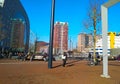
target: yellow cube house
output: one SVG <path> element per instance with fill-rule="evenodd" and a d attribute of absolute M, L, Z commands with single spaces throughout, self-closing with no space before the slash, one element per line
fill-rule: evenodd
<path fill-rule="evenodd" d="M 109 32 L 108 34 L 110 37 L 110 47 L 111 49 L 114 48 L 115 43 L 115 39 L 116 33 L 114 32 Z"/>

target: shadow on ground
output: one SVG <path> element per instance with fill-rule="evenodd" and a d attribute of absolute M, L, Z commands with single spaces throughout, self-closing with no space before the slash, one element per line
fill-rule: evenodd
<path fill-rule="evenodd" d="M 74 66 L 76 62 L 81 61 L 79 60 L 72 60 L 74 61 L 67 62 L 66 65 L 68 67 Z M 56 66 L 51 67 L 54 68 L 61 67 L 63 65 L 61 64 L 60 64 Z"/>
<path fill-rule="evenodd" d="M 110 66 L 120 66 L 120 62 L 116 63 L 109 63 Z"/>

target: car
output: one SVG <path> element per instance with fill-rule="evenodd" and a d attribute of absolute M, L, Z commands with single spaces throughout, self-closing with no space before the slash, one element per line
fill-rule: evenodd
<path fill-rule="evenodd" d="M 33 60 L 43 60 L 44 56 L 40 54 L 36 54 L 33 56 Z"/>
<path fill-rule="evenodd" d="M 38 54 L 28 54 L 26 58 L 26 60 L 43 60 L 43 58 L 44 56 L 40 54 L 36 53 Z"/>
<path fill-rule="evenodd" d="M 43 56 L 41 55 L 35 55 L 33 59 L 38 60 L 43 60 Z"/>

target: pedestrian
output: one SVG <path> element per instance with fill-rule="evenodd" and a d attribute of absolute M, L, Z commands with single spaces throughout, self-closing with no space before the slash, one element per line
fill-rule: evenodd
<path fill-rule="evenodd" d="M 12 57 L 12 52 L 9 52 L 9 56 L 8 56 L 10 60 Z"/>
<path fill-rule="evenodd" d="M 17 60 L 20 60 L 21 58 L 21 53 L 19 52 L 16 54 L 18 55 Z"/>
<path fill-rule="evenodd" d="M 88 56 L 88 60 L 91 61 L 91 53 L 89 53 Z"/>
<path fill-rule="evenodd" d="M 62 66 L 65 67 L 67 59 L 67 52 L 64 52 L 62 56 L 63 64 Z"/>
<path fill-rule="evenodd" d="M 90 52 L 89 51 L 88 58 L 88 65 L 94 64 L 93 63 L 92 56 Z"/>
<path fill-rule="evenodd" d="M 97 64 L 100 64 L 101 60 L 101 56 L 100 58 L 99 54 L 97 54 Z"/>
<path fill-rule="evenodd" d="M 30 55 L 30 61 L 32 61 L 34 56 L 34 54 L 32 52 Z"/>
<path fill-rule="evenodd" d="M 21 52 L 21 61 L 24 61 L 24 58 L 25 56 L 23 52 Z"/>
<path fill-rule="evenodd" d="M 117 58 L 118 62 L 120 62 L 120 55 L 118 55 Z"/>

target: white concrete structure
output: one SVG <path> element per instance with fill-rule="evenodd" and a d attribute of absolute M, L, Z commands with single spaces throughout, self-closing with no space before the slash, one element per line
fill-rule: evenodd
<path fill-rule="evenodd" d="M 96 45 L 96 52 L 100 53 L 99 54 L 99 55 L 103 55 L 103 49 L 102 42 L 102 38 L 101 38 L 97 40 Z M 115 41 L 114 48 L 120 48 L 120 35 L 116 35 L 118 36 L 115 36 Z M 107 52 L 108 57 L 110 54 L 110 48 L 111 50 L 110 45 L 110 36 L 107 36 L 107 44 L 108 42 L 107 47 L 108 45 Z M 91 49 L 90 52 L 94 52 L 92 50 L 94 49 Z"/>
<path fill-rule="evenodd" d="M 108 57 L 107 52 L 108 46 L 107 45 L 108 43 L 106 38 L 107 38 L 108 24 L 108 9 L 111 5 L 112 6 L 117 3 L 120 2 L 120 0 L 109 0 L 109 1 L 101 6 L 101 11 L 102 15 L 101 13 L 102 19 L 102 37 L 103 41 L 102 39 L 103 49 L 103 75 L 102 73 L 101 77 L 110 78 L 110 76 L 108 74 Z"/>
<path fill-rule="evenodd" d="M 115 36 L 115 46 L 114 44 L 115 48 L 120 48 L 120 34 L 119 36 Z"/>

